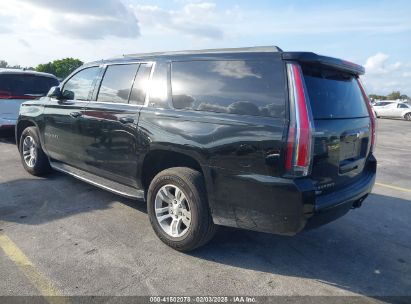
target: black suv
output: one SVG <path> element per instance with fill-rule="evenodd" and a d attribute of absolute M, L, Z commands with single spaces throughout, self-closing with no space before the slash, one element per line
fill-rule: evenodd
<path fill-rule="evenodd" d="M 23 103 L 16 129 L 16 137 L 24 168 L 33 175 L 41 175 L 53 168 L 100 187 L 127 197 L 147 200 L 150 221 L 158 237 L 168 245 L 178 250 L 187 251 L 205 244 L 214 235 L 216 224 L 292 236 L 305 228 L 314 227 L 336 219 L 352 208 L 359 207 L 370 191 L 375 181 L 376 161 L 373 155 L 375 140 L 375 120 L 370 104 L 358 77 L 365 72 L 363 67 L 346 61 L 306 52 L 284 52 L 276 47 L 256 47 L 252 48 L 207 50 L 126 55 L 122 57 L 86 64 L 74 72 L 59 86 L 51 89 L 47 98 Z"/>

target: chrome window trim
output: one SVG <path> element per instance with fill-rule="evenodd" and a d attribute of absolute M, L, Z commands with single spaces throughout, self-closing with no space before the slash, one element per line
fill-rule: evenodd
<path fill-rule="evenodd" d="M 129 61 L 125 62 L 121 62 L 105 63 L 98 66 L 104 70 L 104 71 L 102 76 L 100 80 L 98 89 L 96 93 L 96 100 L 90 100 L 93 104 L 97 104 L 120 105 L 126 105 L 134 107 L 147 107 L 149 100 L 149 91 L 147 88 L 144 104 L 136 105 L 138 104 L 131 104 L 130 101 L 130 96 L 134 85 L 135 79 L 139 71 L 141 63 L 142 64 L 151 64 L 151 68 L 150 75 L 148 81 L 148 87 L 150 87 L 151 81 L 153 74 L 156 62 L 154 61 Z M 130 92 L 127 103 L 113 102 L 107 102 L 99 101 L 97 100 L 101 85 L 108 67 L 110 66 L 117 65 L 131 65 L 133 64 L 137 64 L 139 65 L 137 69 L 136 73 L 133 79 L 133 82 L 131 86 Z"/>

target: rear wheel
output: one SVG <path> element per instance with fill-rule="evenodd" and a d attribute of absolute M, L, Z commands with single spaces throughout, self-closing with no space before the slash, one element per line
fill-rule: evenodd
<path fill-rule="evenodd" d="M 148 213 L 151 224 L 156 234 L 164 243 L 173 248 L 180 251 L 189 251 L 201 246 L 208 242 L 213 236 L 216 228 L 213 222 L 208 205 L 203 177 L 201 173 L 190 168 L 182 167 L 175 167 L 163 171 L 156 175 L 150 184 L 147 197 L 148 205 Z"/>
<path fill-rule="evenodd" d="M 39 176 L 49 172 L 50 168 L 49 162 L 47 157 L 42 149 L 40 141 L 38 135 L 36 127 L 27 127 L 22 133 L 20 140 L 20 144 L 19 149 L 22 163 L 26 171 L 33 175 Z"/>
<path fill-rule="evenodd" d="M 411 113 L 406 113 L 404 116 L 405 120 L 410 121 L 411 121 Z"/>

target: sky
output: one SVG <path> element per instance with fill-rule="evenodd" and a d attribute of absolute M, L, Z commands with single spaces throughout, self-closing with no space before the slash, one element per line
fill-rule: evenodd
<path fill-rule="evenodd" d="M 0 49 L 0 58 L 12 65 L 31 66 L 67 57 L 75 57 L 87 62 L 130 53 L 175 50 L 266 45 L 277 45 L 285 51 L 311 51 L 321 54 L 345 59 L 364 65 L 367 73 L 363 78 L 369 93 L 386 94 L 396 90 L 411 97 L 411 0 L 347 0 L 343 1 L 293 0 L 284 1 L 268 0 L 222 0 L 218 1 L 196 0 L 0 0 L 0 38 L 3 43 Z"/>

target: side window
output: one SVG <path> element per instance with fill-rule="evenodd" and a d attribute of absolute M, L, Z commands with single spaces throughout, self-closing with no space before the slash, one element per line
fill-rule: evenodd
<path fill-rule="evenodd" d="M 105 72 L 98 94 L 97 101 L 104 102 L 128 103 L 128 99 L 130 94 L 131 87 L 139 64 L 120 64 L 118 65 L 112 65 L 108 66 Z"/>
<path fill-rule="evenodd" d="M 89 95 L 93 87 L 93 83 L 99 71 L 99 67 L 89 67 L 91 68 L 86 68 L 80 71 L 73 76 L 65 83 L 62 94 L 66 98 L 72 100 L 89 100 Z"/>
<path fill-rule="evenodd" d="M 176 62 L 172 63 L 172 92 L 173 104 L 175 108 L 246 115 L 280 117 L 285 117 L 285 84 L 283 63 L 279 60 L 258 60 L 246 61 L 242 60 L 224 61 L 204 61 Z"/>
<path fill-rule="evenodd" d="M 145 63 L 141 64 L 136 76 L 135 79 L 131 94 L 130 95 L 130 103 L 133 104 L 140 105 L 144 105 L 147 90 L 148 86 L 149 76 L 150 76 L 152 64 L 150 63 Z"/>
<path fill-rule="evenodd" d="M 150 80 L 149 91 L 149 106 L 160 108 L 169 108 L 168 97 L 168 73 L 169 63 L 165 62 L 157 62 L 154 68 L 152 79 Z"/>
<path fill-rule="evenodd" d="M 398 108 L 408 108 L 408 106 L 404 104 L 398 104 Z"/>

